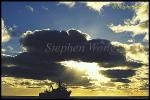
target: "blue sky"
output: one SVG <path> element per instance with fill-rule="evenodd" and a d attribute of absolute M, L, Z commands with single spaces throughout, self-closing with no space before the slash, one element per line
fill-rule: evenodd
<path fill-rule="evenodd" d="M 136 29 L 131 29 L 131 28 L 125 29 L 121 33 L 123 34 L 116 34 L 117 32 L 112 31 L 109 27 L 109 25 L 122 25 L 122 28 L 123 26 L 125 21 L 129 19 L 132 23 L 133 18 L 135 17 L 139 18 L 140 14 L 138 14 L 138 10 L 144 9 L 143 8 L 137 10 L 137 12 L 136 13 L 136 9 L 128 9 L 112 8 L 114 7 L 105 4 L 99 12 L 94 10 L 87 6 L 86 5 L 85 3 L 77 2 L 74 6 L 70 7 L 69 6 L 65 4 L 61 4 L 58 2 L 3 2 L 2 5 L 2 18 L 7 29 L 8 30 L 14 26 L 16 26 L 17 27 L 13 28 L 13 32 L 8 31 L 10 32 L 8 33 L 12 36 L 9 41 L 2 44 L 3 48 L 5 48 L 9 45 L 10 45 L 17 50 L 15 51 L 20 51 L 19 40 L 20 36 L 24 33 L 29 30 L 32 31 L 36 30 L 40 30 L 49 28 L 53 30 L 67 30 L 73 28 L 81 31 L 87 33 L 93 38 L 107 39 L 111 41 L 117 41 L 123 43 L 128 43 L 129 40 L 134 40 L 134 43 L 140 43 L 142 42 L 144 37 L 146 37 L 146 34 L 138 34 L 134 36 L 132 34 Z M 133 5 L 137 3 L 135 2 L 123 2 L 124 4 L 122 5 Z M 145 27 L 146 30 L 148 30 L 148 27 Z M 135 25 L 129 25 L 131 27 Z M 141 19 L 139 20 L 142 20 L 142 16 Z"/>
<path fill-rule="evenodd" d="M 110 7 L 112 6 L 105 6 L 101 12 L 97 12 L 90 9 L 84 4 L 79 3 L 77 4 L 73 7 L 69 8 L 70 7 L 63 5 L 57 3 L 59 2 L 3 2 L 2 5 L 2 18 L 4 21 L 7 28 L 11 27 L 16 24 L 17 28 L 15 29 L 15 33 L 18 36 L 14 36 L 9 42 L 5 43 L 6 45 L 10 44 L 15 48 L 17 49 L 18 45 L 15 44 L 19 44 L 18 41 L 20 35 L 28 30 L 34 31 L 35 30 L 39 29 L 39 30 L 48 28 L 56 30 L 67 30 L 71 28 L 74 28 L 82 31 L 83 32 L 88 33 L 92 38 L 96 38 L 107 39 L 113 41 L 126 42 L 131 38 L 132 38 L 131 34 L 126 32 L 128 34 L 114 34 L 107 26 L 113 23 L 114 25 L 121 24 L 123 23 L 125 19 L 129 19 L 133 17 L 134 13 L 133 10 L 128 9 L 124 10 Z M 29 7 L 30 7 L 34 10 L 32 12 Z M 12 34 L 14 33 L 9 33 Z M 137 40 L 139 39 L 138 37 Z"/>
<path fill-rule="evenodd" d="M 101 14 L 95 11 L 90 10 L 83 4 L 79 4 L 72 8 L 68 8 L 67 6 L 61 5 L 56 4 L 58 3 L 52 2 L 32 2 L 26 2 L 28 3 L 22 2 L 23 3 L 17 2 L 5 2 L 3 3 L 2 4 L 2 18 L 5 20 L 6 26 L 11 26 L 14 24 L 16 24 L 21 32 L 25 32 L 27 30 L 31 30 L 47 28 L 61 30 L 65 30 L 71 28 L 76 28 L 88 33 L 94 38 L 101 37 L 107 38 L 109 39 L 113 37 L 111 32 L 107 29 L 107 25 L 112 23 L 117 24 L 123 22 L 123 19 L 127 19 L 132 17 L 133 16 L 133 12 L 129 10 L 123 10 L 119 9 L 115 10 L 111 8 L 113 7 L 105 7 Z M 34 10 L 33 12 L 29 11 L 30 10 L 25 7 L 27 6 L 31 6 Z M 92 30 L 93 27 L 97 29 L 97 30 L 98 31 L 94 32 L 86 29 L 90 29 Z M 48 9 L 48 11 L 44 11 L 43 7 L 49 8 Z"/>

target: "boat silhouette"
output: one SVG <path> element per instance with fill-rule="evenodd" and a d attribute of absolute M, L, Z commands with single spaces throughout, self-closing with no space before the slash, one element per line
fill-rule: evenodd
<path fill-rule="evenodd" d="M 39 93 L 39 97 L 42 98 L 62 98 L 63 99 L 70 98 L 71 91 L 68 91 L 64 84 L 63 83 L 59 81 L 57 84 L 58 84 L 58 88 L 54 89 L 52 85 L 51 86 L 52 91 L 51 89 L 51 91 L 46 89 L 44 92 Z"/>

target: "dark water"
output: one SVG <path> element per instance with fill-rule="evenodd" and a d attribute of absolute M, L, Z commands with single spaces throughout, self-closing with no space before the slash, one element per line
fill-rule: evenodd
<path fill-rule="evenodd" d="M 150 97 L 148 96 L 119 96 L 121 97 L 117 96 L 72 96 L 68 99 L 147 99 Z M 37 96 L 2 96 L 3 99 L 39 99 L 39 97 Z"/>

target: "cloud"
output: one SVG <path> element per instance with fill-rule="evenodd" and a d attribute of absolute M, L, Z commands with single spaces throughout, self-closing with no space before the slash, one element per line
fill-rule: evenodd
<path fill-rule="evenodd" d="M 149 24 L 149 17 L 148 19 L 149 11 L 148 13 L 149 6 L 148 2 L 140 2 L 136 3 L 129 8 L 132 10 L 134 10 L 135 13 L 133 17 L 131 18 L 133 19 L 128 19 L 124 20 L 124 24 L 120 24 L 116 25 L 112 24 L 107 26 L 115 33 L 131 32 L 133 35 L 131 36 L 135 36 L 139 34 L 145 34 L 145 36 L 143 40 L 144 41 L 148 41 L 149 39 L 149 28 L 148 30 Z M 123 2 L 78 2 L 79 3 L 81 3 L 86 4 L 84 5 L 88 7 L 88 8 L 98 12 L 100 12 L 104 9 L 102 8 L 106 6 L 112 6 L 113 8 L 113 5 L 118 6 L 118 8 L 122 9 L 124 7 L 120 7 L 125 3 Z M 65 5 L 69 7 L 74 7 L 74 5 L 78 3 L 77 2 L 63 2 L 59 2 L 59 4 L 61 4 Z M 130 6 L 125 7 L 127 8 Z"/>
<path fill-rule="evenodd" d="M 142 66 L 143 65 L 145 65 L 143 63 L 134 61 L 127 61 L 123 62 L 119 62 L 113 63 L 115 62 L 103 63 L 103 62 L 98 64 L 101 66 L 107 68 L 118 67 L 118 66 L 122 67 L 120 66 L 124 67 L 133 68 L 138 68 Z"/>
<path fill-rule="evenodd" d="M 38 55 L 41 53 L 43 55 L 50 55 L 48 56 L 51 61 L 55 61 L 72 60 L 79 60 L 87 62 L 105 62 L 122 61 L 120 60 L 125 61 L 125 58 L 123 52 L 124 52 L 123 48 L 111 45 L 110 41 L 101 39 L 96 39 L 90 40 L 89 38 L 90 36 L 89 35 L 78 30 L 73 29 L 66 31 L 47 30 L 43 30 L 31 32 L 28 31 L 22 36 L 21 41 L 20 39 L 22 45 L 26 50 L 28 52 L 34 53 Z"/>
<path fill-rule="evenodd" d="M 144 84 L 140 87 L 140 90 L 149 90 L 149 83 L 148 82 Z M 147 78 L 147 80 L 148 80 L 148 79 Z"/>
<path fill-rule="evenodd" d="M 138 21 L 140 22 L 138 23 L 147 22 L 149 20 L 148 16 L 149 10 L 148 12 L 149 6 L 148 2 L 139 2 L 135 3 L 136 6 L 140 6 L 138 8 L 134 8 L 135 12 L 135 16 L 133 17 L 132 22 L 134 23 Z"/>
<path fill-rule="evenodd" d="M 132 36 L 135 36 L 139 34 L 145 34 L 144 41 L 148 41 L 149 40 L 148 36 L 149 38 L 149 28 L 148 30 L 149 24 L 149 17 L 148 19 L 149 11 L 149 6 L 148 2 L 138 2 L 137 4 L 136 2 L 134 6 L 138 6 L 133 8 L 133 9 L 135 13 L 133 17 L 131 18 L 133 19 L 128 19 L 124 21 L 124 24 L 115 25 L 111 24 L 113 25 L 109 25 L 109 27 L 112 31 L 116 33 L 130 32 L 134 35 Z"/>
<path fill-rule="evenodd" d="M 50 10 L 49 9 L 48 7 L 42 6 L 42 9 L 46 11 Z"/>
<path fill-rule="evenodd" d="M 100 66 L 107 67 L 107 68 L 112 67 L 116 67 L 120 66 L 124 67 L 128 66 L 130 68 L 137 68 L 142 66 L 143 65 L 147 65 L 145 66 L 150 65 L 147 63 L 149 63 L 148 59 L 149 51 L 148 53 L 149 49 L 149 46 L 144 45 L 140 43 L 124 44 L 126 43 L 114 42 L 112 40 L 111 44 L 117 46 L 124 48 L 124 53 L 125 51 L 124 55 L 126 59 L 126 61 L 120 62 L 114 62 L 116 63 L 112 62 L 113 63 L 109 62 L 103 62 L 99 63 Z"/>
<path fill-rule="evenodd" d="M 86 77 L 82 77 L 87 75 L 83 72 L 79 73 L 75 68 L 73 69 L 67 67 L 60 63 L 62 61 L 66 61 L 70 60 L 88 62 L 104 63 L 104 67 L 107 67 L 107 64 L 113 64 L 117 66 L 119 65 L 134 66 L 138 67 L 142 65 L 141 63 L 139 64 L 136 62 L 129 62 L 126 60 L 125 53 L 125 49 L 124 47 L 120 45 L 116 45 L 112 44 L 109 40 L 101 39 L 91 39 L 89 35 L 78 30 L 72 29 L 65 31 L 61 31 L 45 29 L 45 30 L 28 31 L 21 36 L 20 42 L 22 47 L 26 49 L 24 52 L 22 52 L 15 56 L 12 56 L 2 55 L 2 77 L 11 77 L 22 78 L 40 80 L 45 80 L 47 79 L 52 81 L 55 82 L 59 80 L 63 80 L 65 83 L 79 85 L 84 85 L 86 86 L 91 84 L 90 82 L 91 80 Z"/>
<path fill-rule="evenodd" d="M 127 44 L 118 42 L 111 42 L 112 44 L 118 46 L 116 45 L 123 47 L 124 48 L 126 53 L 125 54 L 127 55 L 125 55 L 128 61 L 132 59 L 135 61 L 139 61 L 143 63 L 144 64 L 148 64 L 149 63 L 148 59 L 149 51 L 149 46 L 144 45 L 140 43 Z"/>
<path fill-rule="evenodd" d="M 77 45 L 77 44 L 86 42 L 89 36 L 87 35 L 89 34 L 82 33 L 78 30 L 70 29 L 72 30 L 65 31 L 49 30 L 37 30 L 32 32 L 30 31 L 26 31 L 28 32 L 24 33 L 20 41 L 24 47 L 26 47 L 30 52 L 31 48 L 35 48 L 36 50 L 41 49 L 45 49 L 45 48 L 47 45 L 47 43 L 55 43 L 56 45 L 58 44 L 63 45 L 67 43 L 72 43 Z"/>
<path fill-rule="evenodd" d="M 128 79 L 117 78 L 115 79 L 110 80 L 113 82 L 120 82 L 124 83 L 128 83 L 132 82 Z"/>
<path fill-rule="evenodd" d="M 129 43 L 133 43 L 135 41 L 133 39 L 129 39 L 128 42 Z"/>
<path fill-rule="evenodd" d="M 111 4 L 115 4 L 120 5 L 124 3 L 122 2 L 85 2 L 85 5 L 90 9 L 94 10 L 98 12 L 101 12 L 102 11 L 104 6 L 111 6 Z"/>
<path fill-rule="evenodd" d="M 1 23 L 2 29 L 1 27 L 2 36 L 1 34 L 2 38 L 2 42 L 6 42 L 10 40 L 11 38 L 5 25 L 3 19 L 1 19 L 2 22 Z"/>
<path fill-rule="evenodd" d="M 19 63 L 31 64 L 34 62 L 54 61 L 55 62 L 69 60 L 76 60 L 76 61 L 80 60 L 86 62 L 96 62 L 100 63 L 104 62 L 103 66 L 104 65 L 109 64 L 117 64 L 122 65 L 131 63 L 133 62 L 127 62 L 126 60 L 124 47 L 123 49 L 122 45 L 112 45 L 110 41 L 101 39 L 89 39 L 90 36 L 89 35 L 78 30 L 73 29 L 66 31 L 46 30 L 38 30 L 33 32 L 29 31 L 25 32 L 20 40 L 22 47 L 26 49 L 26 52 L 24 52 L 12 58 L 17 60 L 14 60 Z M 47 44 L 51 44 L 49 45 L 47 47 Z M 4 56 L 4 60 L 5 62 L 5 58 Z M 133 65 L 136 64 L 135 62 Z M 75 46 L 75 50 L 74 48 Z M 32 57 L 32 61 L 31 59 Z"/>
<path fill-rule="evenodd" d="M 15 49 L 13 47 L 9 46 L 7 46 L 8 51 L 13 51 Z"/>
<path fill-rule="evenodd" d="M 88 7 L 88 8 L 98 12 L 101 12 L 102 11 L 104 6 L 111 6 L 111 4 L 115 4 L 119 5 L 124 3 L 122 2 L 60 2 L 57 4 L 62 4 L 67 6 L 71 8 L 72 7 L 74 7 L 77 3 L 81 3 L 86 4 L 84 5 Z"/>
<path fill-rule="evenodd" d="M 14 23 L 13 26 L 9 27 L 8 30 L 11 36 L 16 36 L 17 34 L 16 35 L 16 30 L 18 27 L 18 25 L 17 27 Z"/>
<path fill-rule="evenodd" d="M 148 33 L 148 28 L 143 27 L 143 24 L 142 26 L 143 23 L 142 24 L 134 25 L 116 25 L 118 26 L 113 25 L 113 24 L 109 26 L 112 31 L 116 33 L 127 32 L 132 32 L 134 36 L 139 34 Z"/>
<path fill-rule="evenodd" d="M 135 70 L 107 70 L 103 71 L 103 70 L 99 72 L 106 76 L 110 78 L 127 78 L 132 76 L 135 75 Z"/>
<path fill-rule="evenodd" d="M 76 3 L 74 2 L 60 2 L 57 4 L 61 5 L 62 4 L 67 6 L 71 8 L 72 7 L 74 7 Z"/>
<path fill-rule="evenodd" d="M 128 70 L 119 70 L 121 69 L 117 70 L 119 69 L 115 69 L 113 70 L 101 70 L 100 73 L 104 75 L 106 77 L 111 78 L 111 82 L 115 82 L 128 83 L 132 82 L 132 81 L 128 79 L 128 78 L 133 76 L 137 74 L 136 73 L 135 74 L 136 70 L 126 69 Z"/>
<path fill-rule="evenodd" d="M 64 66 L 56 62 L 51 62 L 48 58 L 46 61 L 46 57 L 43 56 L 44 59 L 40 58 L 40 56 L 31 55 L 28 53 L 24 54 L 24 56 L 21 52 L 21 56 L 14 57 L 8 56 L 3 56 L 2 60 L 3 62 L 1 69 L 2 69 L 2 77 L 8 77 L 23 78 L 27 79 L 42 80 L 40 81 L 46 80 L 50 80 L 54 82 L 58 82 L 58 80 L 60 80 L 67 84 L 76 85 L 90 85 L 90 79 L 85 78 L 87 77 L 83 77 L 81 76 L 86 76 L 85 73 L 81 72 L 79 72 L 75 69 L 72 69 Z"/>
<path fill-rule="evenodd" d="M 2 53 L 5 53 L 6 51 L 7 50 L 3 48 L 1 49 Z"/>
<path fill-rule="evenodd" d="M 54 82 L 58 82 L 58 80 L 60 80 L 64 82 L 64 83 L 71 84 L 71 85 L 74 84 L 90 84 L 89 82 L 90 80 L 86 78 L 84 78 L 81 76 L 85 74 L 84 73 L 80 73 L 72 69 L 69 69 L 58 64 L 53 63 L 51 64 L 50 64 L 46 66 L 47 65 L 39 66 L 31 66 L 30 64 L 30 67 L 22 66 L 24 65 L 9 67 L 5 67 L 7 66 L 2 67 L 2 77 L 11 77 L 22 78 L 29 79 L 42 80 L 40 81 L 45 80 L 50 80 Z"/>
<path fill-rule="evenodd" d="M 2 84 L 5 85 L 10 86 L 8 87 L 18 88 L 22 87 L 20 88 L 32 88 L 30 87 L 35 88 L 45 88 L 49 86 L 50 84 L 54 84 L 55 83 L 49 80 L 45 80 L 41 81 L 41 80 L 27 79 L 22 78 L 8 77 L 2 77 Z"/>
<path fill-rule="evenodd" d="M 110 2 L 86 2 L 86 6 L 90 8 L 88 9 L 92 9 L 99 12 L 100 12 L 104 6 L 108 6 L 108 5 L 112 3 Z"/>
<path fill-rule="evenodd" d="M 26 6 L 25 7 L 25 8 L 33 13 L 34 11 L 33 7 L 28 5 Z"/>

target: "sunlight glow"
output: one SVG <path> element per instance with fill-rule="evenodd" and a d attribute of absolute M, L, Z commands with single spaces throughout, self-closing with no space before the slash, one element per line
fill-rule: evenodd
<path fill-rule="evenodd" d="M 100 66 L 96 63 L 91 63 L 83 62 L 77 61 L 79 62 L 70 60 L 68 61 L 59 62 L 61 63 L 61 64 L 72 69 L 75 69 L 79 71 L 80 72 L 84 71 L 86 76 L 82 76 L 85 77 L 86 77 L 91 80 L 91 83 L 94 83 L 96 85 L 100 85 L 100 83 L 105 82 L 111 81 L 110 80 L 110 79 L 106 77 L 101 74 L 100 75 L 100 70 L 105 70 L 105 68 L 98 67 Z"/>

